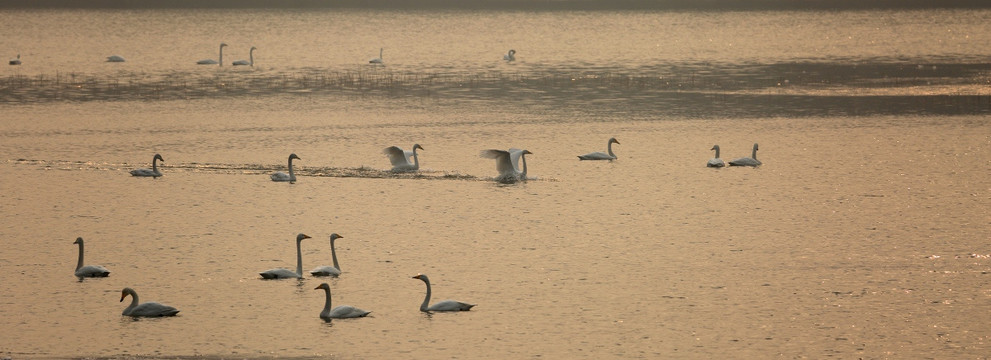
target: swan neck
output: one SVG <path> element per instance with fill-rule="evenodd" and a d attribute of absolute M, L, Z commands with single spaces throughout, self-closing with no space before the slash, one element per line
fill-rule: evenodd
<path fill-rule="evenodd" d="M 424 279 L 423 280 L 426 285 L 426 291 L 425 298 L 420 307 L 420 310 L 425 312 L 428 309 L 429 301 L 431 297 L 431 285 L 429 281 L 430 280 Z"/>
<path fill-rule="evenodd" d="M 301 240 L 297 240 L 296 244 L 297 248 L 297 267 L 296 272 L 299 277 L 302 277 L 302 266 L 301 245 Z"/>
<path fill-rule="evenodd" d="M 289 175 L 291 180 L 295 181 L 294 171 L 293 169 L 292 160 L 294 160 L 290 157 L 288 161 L 288 167 Z"/>
<path fill-rule="evenodd" d="M 613 152 L 612 147 L 613 142 L 612 141 L 609 141 L 608 145 L 607 143 L 607 150 L 609 155 L 614 158 L 616 157 Z"/>
<path fill-rule="evenodd" d="M 83 266 L 84 262 L 84 254 L 83 243 L 79 241 L 78 259 L 77 263 L 76 270 L 80 269 Z"/>
<path fill-rule="evenodd" d="M 138 306 L 139 302 L 139 299 L 137 293 L 132 290 L 129 289 L 125 292 L 132 297 L 131 303 L 129 305 L 123 312 L 124 315 L 128 315 L 132 310 L 133 309 Z"/>
<path fill-rule="evenodd" d="M 527 172 L 527 166 L 525 158 L 525 153 L 523 154 L 521 154 L 521 160 L 523 169 L 522 170 L 521 176 L 522 180 L 526 180 Z"/>
<path fill-rule="evenodd" d="M 720 150 L 717 146 L 717 148 L 715 148 L 715 158 L 719 158 L 720 156 Z"/>
<path fill-rule="evenodd" d="M 328 285 L 328 288 L 324 288 L 325 292 L 325 305 L 323 311 L 320 313 L 323 315 L 329 315 L 330 312 L 332 308 L 332 299 L 330 290 Z"/>
<path fill-rule="evenodd" d="M 221 45 L 219 49 L 219 66 L 223 66 L 223 45 Z"/>
<path fill-rule="evenodd" d="M 756 160 L 756 154 L 758 149 L 755 145 L 752 151 L 752 158 Z"/>
<path fill-rule="evenodd" d="M 415 146 L 413 149 L 414 168 L 414 169 L 418 170 L 419 165 L 418 160 L 418 155 L 416 151 L 417 149 Z"/>
<path fill-rule="evenodd" d="M 156 157 L 154 158 L 153 159 L 153 171 L 154 173 L 158 173 L 157 166 L 157 162 L 158 158 Z"/>
<path fill-rule="evenodd" d="M 333 266 L 339 270 L 341 270 L 340 265 L 339 267 L 338 260 L 336 254 L 335 243 L 334 239 L 331 239 L 330 241 L 332 252 L 332 256 Z"/>

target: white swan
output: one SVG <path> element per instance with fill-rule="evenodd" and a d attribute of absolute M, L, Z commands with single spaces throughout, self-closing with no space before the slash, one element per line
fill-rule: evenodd
<path fill-rule="evenodd" d="M 291 272 L 293 271 L 284 268 L 272 269 L 259 273 L 265 279 L 273 279 L 296 278 L 302 278 L 302 267 L 301 244 L 302 240 L 310 238 L 310 236 L 301 233 L 296 236 L 297 258 L 297 265 L 296 272 Z"/>
<path fill-rule="evenodd" d="M 383 48 L 380 48 L 380 54 L 378 58 L 374 58 L 369 60 L 369 63 L 374 64 L 383 64 Z"/>
<path fill-rule="evenodd" d="M 153 169 L 142 168 L 129 171 L 132 176 L 145 177 L 158 177 L 162 176 L 157 167 L 157 161 L 161 161 L 164 162 L 164 160 L 160 154 L 155 154 L 153 158 Z"/>
<path fill-rule="evenodd" d="M 589 153 L 584 155 L 580 155 L 577 157 L 581 160 L 613 160 L 617 159 L 616 155 L 614 154 L 611 146 L 613 143 L 620 144 L 614 137 L 609 139 L 607 145 L 607 149 L 608 153 L 598 152 Z"/>
<path fill-rule="evenodd" d="M 335 244 L 335 240 L 344 237 L 336 233 L 330 234 L 330 244 L 332 252 L 332 256 L 333 266 L 320 266 L 310 271 L 311 275 L 318 276 L 339 276 L 341 272 L 340 268 L 336 254 Z"/>
<path fill-rule="evenodd" d="M 351 318 L 364 317 L 371 313 L 368 311 L 364 310 L 348 305 L 343 305 L 332 308 L 331 294 L 329 285 L 326 283 L 322 283 L 313 290 L 321 289 L 325 290 L 326 298 L 324 307 L 320 314 L 320 318 L 326 320 L 344 318 Z"/>
<path fill-rule="evenodd" d="M 720 158 L 720 149 L 719 145 L 715 145 L 709 150 L 715 150 L 715 157 L 711 159 L 707 162 L 707 167 L 724 167 L 725 165 L 724 161 Z"/>
<path fill-rule="evenodd" d="M 256 47 L 252 46 L 249 51 L 249 59 L 251 60 L 238 60 L 233 62 L 232 65 L 237 66 L 247 65 L 253 67 L 253 53 L 256 49 Z"/>
<path fill-rule="evenodd" d="M 271 180 L 279 182 L 286 182 L 286 181 L 294 183 L 296 181 L 296 177 L 295 177 L 292 163 L 293 159 L 297 159 L 302 160 L 295 154 L 293 153 L 289 155 L 288 162 L 288 174 L 281 172 L 276 172 L 271 175 Z"/>
<path fill-rule="evenodd" d="M 139 303 L 138 295 L 132 288 L 123 288 L 120 300 L 122 302 L 129 295 L 133 298 L 129 306 L 123 310 L 122 315 L 134 317 L 150 317 L 173 316 L 177 314 L 180 311 L 174 307 L 155 302 Z"/>
<path fill-rule="evenodd" d="M 106 58 L 106 62 L 125 62 L 125 59 L 122 57 L 118 55 L 113 55 Z"/>
<path fill-rule="evenodd" d="M 756 167 L 762 164 L 759 160 L 756 159 L 756 155 L 758 148 L 758 143 L 754 143 L 752 151 L 752 156 L 748 158 L 746 157 L 735 159 L 729 162 L 729 166 L 749 166 Z"/>
<path fill-rule="evenodd" d="M 424 150 L 422 146 L 418 144 L 414 144 L 412 151 L 406 151 L 396 146 L 387 147 L 383 151 L 389 158 L 393 166 L 392 171 L 395 172 L 416 171 L 419 169 L 418 156 L 416 152 L 417 149 Z M 412 164 L 409 159 L 410 157 L 414 158 Z"/>
<path fill-rule="evenodd" d="M 426 284 L 426 293 L 425 298 L 420 307 L 420 311 L 424 312 L 437 311 L 468 311 L 477 304 L 470 304 L 453 300 L 445 300 L 429 306 L 428 307 L 431 296 L 431 286 L 428 276 L 421 274 L 412 277 L 421 280 Z"/>
<path fill-rule="evenodd" d="M 21 65 L 20 54 L 17 54 L 16 58 L 14 59 L 10 59 L 9 61 L 9 65 Z"/>
<path fill-rule="evenodd" d="M 496 159 L 497 170 L 500 174 L 496 179 L 501 182 L 513 182 L 527 179 L 527 167 L 525 159 L 525 154 L 533 154 L 528 150 L 524 150 L 512 148 L 507 151 L 503 150 L 493 149 L 483 150 L 480 155 L 485 158 Z M 522 172 L 519 168 L 520 161 L 522 161 Z"/>
<path fill-rule="evenodd" d="M 84 243 L 82 238 L 78 237 L 73 244 L 78 244 L 78 259 L 75 272 L 75 276 L 80 278 L 87 277 L 107 277 L 111 272 L 102 266 L 96 265 L 84 265 Z"/>
<path fill-rule="evenodd" d="M 508 51 L 508 53 L 503 56 L 503 60 L 510 62 L 515 61 L 515 55 L 516 51 L 512 49 Z"/>
<path fill-rule="evenodd" d="M 198 66 L 199 65 L 210 65 L 219 64 L 219 66 L 222 66 L 223 60 L 223 48 L 227 46 L 229 46 L 225 43 L 221 43 L 219 49 L 219 62 L 218 60 L 210 59 L 206 59 L 197 61 Z"/>

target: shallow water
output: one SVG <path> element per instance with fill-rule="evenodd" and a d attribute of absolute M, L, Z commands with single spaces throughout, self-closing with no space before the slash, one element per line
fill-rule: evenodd
<path fill-rule="evenodd" d="M 713 102 L 659 86 L 619 86 L 598 77 L 571 87 L 570 70 L 531 68 L 537 46 L 519 47 L 520 64 L 466 65 L 468 74 L 495 72 L 494 80 L 462 92 L 451 79 L 413 90 L 339 90 L 310 86 L 302 91 L 202 92 L 199 84 L 169 96 L 4 97 L 0 150 L 0 204 L 6 219 L 0 223 L 0 267 L 6 270 L 0 319 L 0 353 L 13 358 L 124 357 L 534 358 L 716 358 L 731 353 L 738 357 L 980 357 L 987 354 L 990 329 L 979 314 L 991 304 L 989 248 L 991 139 L 981 71 L 964 57 L 947 68 L 964 69 L 935 81 L 948 92 L 929 96 L 914 83 L 864 84 L 888 76 L 917 81 L 919 77 L 899 72 L 895 54 L 932 59 L 956 52 L 940 46 L 875 48 L 862 44 L 831 48 L 879 71 L 839 71 L 841 61 L 806 66 L 843 80 L 838 89 L 805 85 L 792 93 L 742 71 L 745 62 L 767 63 L 770 78 L 789 71 L 783 63 L 807 60 L 809 51 L 763 51 L 754 39 L 739 55 L 701 48 L 734 74 L 719 84 L 744 84 L 729 91 L 708 83 L 695 93 L 718 93 Z M 740 13 L 581 14 L 496 12 L 478 15 L 477 30 L 512 16 L 546 27 L 547 36 L 518 35 L 542 45 L 580 30 L 551 32 L 562 24 L 652 18 L 654 23 L 723 21 Z M 344 273 L 341 278 L 263 281 L 257 272 L 277 267 L 294 268 L 294 236 L 301 232 L 314 237 L 302 242 L 303 270 L 330 264 L 329 234 L 341 233 L 337 250 Z M 529 182 L 496 184 L 494 161 L 478 157 L 483 148 L 528 148 Z M 377 72 L 342 58 L 318 65 L 312 52 L 283 67 L 247 71 L 269 80 L 289 73 Z M 436 14 L 275 12 L 302 18 L 286 28 L 306 28 L 315 18 L 343 16 L 346 21 L 318 21 L 328 28 L 380 18 L 415 24 Z M 176 19 L 214 28 L 268 17 L 270 11 L 246 11 L 223 23 L 214 12 L 165 12 L 148 18 L 152 34 Z M 144 301 L 159 301 L 181 309 L 177 318 L 123 319 L 119 291 L 132 286 Z M 597 73 L 600 62 L 645 79 L 657 74 L 601 59 L 614 44 L 585 29 L 592 56 L 564 65 Z M 416 273 L 430 274 L 436 301 L 448 298 L 479 304 L 468 313 L 426 315 L 417 311 L 425 290 Z M 325 322 L 318 318 L 324 293 L 312 289 L 326 280 L 336 302 L 373 311 L 369 318 Z M 422 145 L 420 175 L 391 174 L 382 147 Z M 706 169 L 712 144 L 720 144 L 724 160 L 749 155 L 752 143 L 759 142 L 762 168 Z M 982 19 L 988 12 L 858 14 L 868 19 L 890 16 L 895 25 L 933 19 Z M 72 275 L 78 235 L 86 239 L 86 262 L 110 268 L 110 278 L 77 280 Z M 33 78 L 64 66 L 97 79 L 115 75 L 89 64 L 53 65 L 3 70 Z M 300 155 L 296 184 L 269 182 L 268 173 L 282 170 L 289 152 Z M 396 74 L 446 73 L 445 62 L 401 61 Z M 619 139 L 614 162 L 581 162 L 574 156 L 603 149 L 612 135 Z M 154 152 L 164 155 L 161 179 L 133 178 L 126 171 L 147 166 Z M 165 63 L 128 62 L 149 79 L 174 71 Z M 818 16 L 806 13 L 768 13 L 762 24 L 793 23 Z M 454 40 L 425 36 L 404 42 L 426 53 Z M 290 31 L 258 47 L 268 49 L 318 34 Z M 468 23 L 455 13 L 428 25 L 460 29 Z M 567 58 L 564 45 L 539 54 L 555 61 Z M 533 81 L 520 90 L 510 85 L 514 71 Z M 214 37 L 190 31 L 187 38 L 212 44 Z M 480 52 L 483 46 L 470 42 L 454 53 Z M 75 15 L 43 12 L 33 22 Z M 875 37 L 915 41 L 880 29 Z M 947 24 L 986 37 L 979 26 Z M 683 64 L 698 60 L 684 52 L 671 56 Z M 781 40 L 774 49 L 808 46 Z M 216 77 L 242 78 L 227 67 Z M 825 13 L 835 21 L 859 18 Z M 665 104 L 696 98 L 672 109 Z M 480 32 L 479 38 L 497 37 L 497 32 Z"/>

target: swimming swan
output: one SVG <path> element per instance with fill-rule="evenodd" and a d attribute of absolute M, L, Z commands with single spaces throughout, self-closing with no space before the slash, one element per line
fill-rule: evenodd
<path fill-rule="evenodd" d="M 525 154 L 532 154 L 531 151 L 512 148 L 509 151 L 494 149 L 483 150 L 480 155 L 485 158 L 496 159 L 497 170 L 500 174 L 496 179 L 501 182 L 513 182 L 527 179 L 527 167 L 525 159 Z M 520 161 L 522 161 L 523 171 L 519 170 Z"/>
<path fill-rule="evenodd" d="M 281 172 L 276 172 L 271 175 L 271 180 L 278 182 L 285 182 L 287 181 L 293 183 L 296 181 L 296 177 L 295 177 L 292 163 L 293 159 L 297 159 L 302 160 L 295 154 L 293 153 L 288 156 L 288 174 Z"/>
<path fill-rule="evenodd" d="M 512 49 L 508 51 L 508 53 L 503 56 L 503 60 L 510 62 L 515 61 L 515 55 L 516 51 Z"/>
<path fill-rule="evenodd" d="M 139 304 L 138 294 L 132 288 L 123 288 L 120 300 L 122 302 L 129 295 L 133 298 L 129 306 L 123 310 L 122 315 L 134 317 L 150 317 L 173 316 L 177 314 L 180 311 L 174 307 L 155 302 L 148 302 Z"/>
<path fill-rule="evenodd" d="M 122 57 L 118 55 L 113 55 L 106 58 L 106 62 L 125 62 L 125 59 Z"/>
<path fill-rule="evenodd" d="M 378 58 L 374 58 L 369 60 L 369 63 L 374 64 L 383 64 L 383 48 L 380 48 L 380 55 Z"/>
<path fill-rule="evenodd" d="M 428 306 L 431 296 L 431 285 L 427 275 L 419 274 L 411 278 L 422 280 L 426 285 L 426 293 L 425 298 L 420 307 L 420 311 L 424 312 L 439 311 L 468 311 L 477 304 L 470 304 L 452 300 L 445 300 L 434 304 L 430 306 Z"/>
<path fill-rule="evenodd" d="M 330 234 L 330 244 L 332 252 L 332 256 L 333 266 L 320 266 L 310 271 L 311 275 L 318 276 L 339 276 L 341 272 L 340 268 L 336 254 L 335 245 L 335 240 L 344 237 L 336 233 Z"/>
<path fill-rule="evenodd" d="M 749 166 L 756 167 L 762 164 L 759 160 L 756 159 L 756 155 L 758 148 L 758 144 L 756 143 L 753 145 L 752 156 L 748 158 L 746 157 L 735 159 L 729 162 L 729 166 Z"/>
<path fill-rule="evenodd" d="M 613 153 L 611 145 L 614 143 L 621 144 L 614 138 L 609 138 L 607 145 L 607 149 L 608 153 L 598 152 L 589 153 L 584 155 L 580 155 L 577 157 L 581 160 L 613 160 L 617 159 L 616 155 Z"/>
<path fill-rule="evenodd" d="M 75 276 L 80 278 L 87 277 L 107 277 L 110 272 L 102 266 L 96 265 L 84 265 L 84 243 L 82 238 L 78 237 L 73 244 L 78 244 L 78 259 L 75 272 Z"/>
<path fill-rule="evenodd" d="M 132 176 L 145 177 L 159 177 L 163 174 L 159 172 L 157 166 L 157 161 L 161 161 L 164 162 L 164 160 L 160 154 L 155 154 L 153 158 L 153 169 L 142 168 L 129 171 Z"/>
<path fill-rule="evenodd" d="M 368 311 L 364 310 L 348 305 L 342 305 L 332 309 L 332 305 L 330 288 L 327 283 L 322 283 L 313 290 L 321 289 L 325 290 L 326 298 L 324 307 L 320 314 L 320 318 L 325 320 L 343 318 L 351 318 L 364 317 L 371 313 Z"/>
<path fill-rule="evenodd" d="M 296 273 L 284 268 L 272 269 L 259 273 L 265 279 L 274 279 L 297 278 L 302 278 L 302 264 L 301 247 L 300 245 L 302 240 L 310 238 L 310 236 L 301 233 L 296 236 L 297 258 L 297 264 Z"/>
<path fill-rule="evenodd" d="M 393 172 L 416 171 L 419 169 L 418 157 L 416 151 L 417 149 L 424 150 L 424 148 L 418 144 L 414 144 L 411 152 L 408 152 L 396 146 L 391 146 L 384 149 L 382 152 L 388 156 L 393 166 L 392 170 Z M 411 156 L 413 158 L 413 162 L 408 161 Z"/>
<path fill-rule="evenodd" d="M 219 62 L 218 60 L 208 59 L 196 61 L 198 65 L 208 65 L 219 64 L 219 66 L 222 66 L 223 60 L 223 48 L 227 46 L 229 46 L 225 43 L 221 43 L 219 49 Z"/>
<path fill-rule="evenodd" d="M 20 54 L 17 54 L 16 58 L 14 59 L 10 59 L 9 61 L 9 65 L 21 65 Z"/>
<path fill-rule="evenodd" d="M 252 46 L 249 51 L 249 59 L 251 60 L 242 60 L 234 61 L 231 65 L 238 66 L 247 65 L 253 67 L 253 53 L 256 49 L 256 47 Z"/>
<path fill-rule="evenodd" d="M 725 165 L 724 161 L 720 158 L 720 149 L 719 145 L 715 145 L 709 150 L 715 150 L 715 157 L 711 159 L 707 162 L 707 167 L 724 167 Z"/>

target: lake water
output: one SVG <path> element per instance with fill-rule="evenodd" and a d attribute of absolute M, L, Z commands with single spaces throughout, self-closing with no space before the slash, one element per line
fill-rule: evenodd
<path fill-rule="evenodd" d="M 465 358 L 980 358 L 991 352 L 991 176 L 991 46 L 991 10 L 747 12 L 655 11 L 124 10 L 2 10 L 2 56 L 21 55 L 22 65 L 0 67 L 0 246 L 0 295 L 0 355 L 12 358 Z M 329 234 L 337 232 L 341 277 L 266 281 L 257 273 L 275 267 L 294 268 L 296 233 L 313 236 L 302 242 L 303 270 L 330 264 Z M 512 184 L 495 183 L 495 161 L 478 156 L 483 149 L 528 148 L 529 181 Z M 159 301 L 181 309 L 177 317 L 134 320 L 121 316 L 120 290 L 132 286 L 144 301 Z M 477 304 L 469 313 L 419 313 L 425 290 L 417 273 L 430 275 L 435 301 L 450 298 Z M 392 174 L 383 147 L 422 145 L 419 174 Z M 323 321 L 317 316 L 325 302 L 321 282 L 329 282 L 336 302 L 373 311 L 369 318 Z M 86 263 L 106 266 L 111 276 L 80 281 L 73 276 L 77 236 L 86 239 Z M 756 141 L 761 168 L 705 168 L 717 143 L 725 160 L 749 156 Z M 609 137 L 617 137 L 616 162 L 582 162 L 575 155 L 604 150 Z M 298 154 L 296 184 L 270 182 L 291 152 Z M 127 171 L 148 165 L 155 152 L 164 156 L 161 179 L 131 177 Z M 215 57 L 225 41 L 224 66 L 195 66 L 197 60 Z M 257 47 L 253 67 L 230 67 L 232 60 L 247 59 L 250 46 Z M 382 47 L 385 66 L 368 65 Z M 516 62 L 501 61 L 508 49 L 516 50 Z M 111 54 L 125 57 L 125 63 L 103 62 Z"/>

